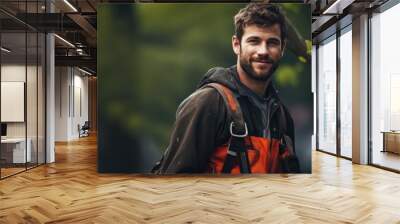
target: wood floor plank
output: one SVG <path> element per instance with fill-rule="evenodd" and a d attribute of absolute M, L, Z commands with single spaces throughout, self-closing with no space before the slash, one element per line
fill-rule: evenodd
<path fill-rule="evenodd" d="M 373 167 L 353 164 L 349 161 L 318 152 L 313 152 L 313 174 L 290 175 L 218 176 L 214 177 L 200 176 L 172 176 L 156 178 L 148 175 L 116 174 L 99 174 L 96 167 L 97 155 L 96 138 L 92 136 L 81 140 L 56 144 L 56 163 L 42 166 L 0 181 L 0 223 L 212 223 L 400 223 L 400 175 Z"/>

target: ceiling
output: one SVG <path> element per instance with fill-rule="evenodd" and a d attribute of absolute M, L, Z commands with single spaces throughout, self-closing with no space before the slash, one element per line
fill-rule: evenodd
<path fill-rule="evenodd" d="M 2 43 L 7 43 L 7 48 L 12 48 L 15 55 L 28 53 L 28 59 L 30 52 L 34 53 L 36 46 L 36 41 L 31 40 L 33 36 L 28 37 L 28 47 L 25 53 L 25 41 L 24 34 L 26 29 L 30 32 L 54 32 L 59 36 L 55 40 L 56 65 L 77 66 L 96 72 L 97 38 L 97 13 L 96 9 L 99 3 L 133 3 L 133 0 L 22 0 L 1 0 L 0 5 L 0 18 L 2 34 Z M 312 12 L 312 33 L 313 39 L 325 32 L 340 20 L 349 15 L 355 15 L 366 10 L 375 8 L 388 0 L 304 0 L 304 2 L 310 4 Z M 139 2 L 161 2 L 164 0 L 146 1 Z M 293 0 L 290 2 L 303 2 L 302 0 Z"/>
<path fill-rule="evenodd" d="M 305 3 L 311 4 L 312 14 L 312 31 L 313 43 L 317 43 L 321 40 L 335 33 L 337 29 L 340 29 L 352 23 L 352 18 L 357 16 L 363 13 L 372 12 L 372 11 L 391 0 L 305 0 Z"/>
<path fill-rule="evenodd" d="M 56 65 L 65 66 L 79 66 L 96 74 L 97 22 L 97 16 L 96 8 L 99 3 L 112 1 L 86 0 L 47 0 L 47 5 L 45 0 L 26 0 L 1 0 L 0 5 L 0 16 L 2 35 L 2 46 L 13 51 L 7 54 L 2 53 L 2 59 L 8 61 L 17 63 L 24 58 L 33 58 L 37 50 L 42 50 L 45 44 L 37 43 L 37 33 L 50 32 L 57 34 L 55 38 L 55 45 Z M 25 33 L 26 29 L 28 33 L 27 38 L 25 38 Z"/>

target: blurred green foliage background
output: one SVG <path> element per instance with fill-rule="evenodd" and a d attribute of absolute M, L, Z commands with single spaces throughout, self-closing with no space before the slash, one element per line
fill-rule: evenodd
<path fill-rule="evenodd" d="M 99 170 L 138 172 L 146 172 L 160 156 L 167 146 L 175 116 L 176 109 L 180 102 L 194 91 L 197 84 L 208 69 L 218 66 L 228 67 L 236 63 L 236 57 L 232 51 L 231 40 L 234 31 L 233 16 L 246 4 L 198 3 L 147 3 L 143 4 L 101 4 L 98 9 L 98 48 L 99 122 Z M 286 105 L 302 105 L 310 116 L 302 119 L 309 120 L 296 128 L 296 132 L 307 129 L 312 131 L 311 67 L 309 58 L 300 55 L 288 48 L 275 75 L 275 82 Z M 311 15 L 309 6 L 302 4 L 281 4 L 288 18 L 303 39 L 301 41 L 306 42 L 308 47 L 306 54 L 311 55 Z M 311 155 L 304 159 L 311 161 Z M 115 169 L 110 167 L 120 167 Z"/>

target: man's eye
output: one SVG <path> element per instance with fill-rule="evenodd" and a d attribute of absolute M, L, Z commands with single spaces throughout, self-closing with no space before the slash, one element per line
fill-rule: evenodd
<path fill-rule="evenodd" d="M 248 39 L 248 43 L 252 44 L 256 44 L 259 42 L 257 40 L 253 39 L 249 40 Z"/>
<path fill-rule="evenodd" d="M 273 46 L 279 46 L 280 44 L 280 42 L 278 41 L 272 40 L 274 41 L 270 41 L 269 40 L 268 45 Z"/>

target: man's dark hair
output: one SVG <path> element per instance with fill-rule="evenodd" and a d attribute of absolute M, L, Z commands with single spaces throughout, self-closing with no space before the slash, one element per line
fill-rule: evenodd
<path fill-rule="evenodd" d="M 286 42 L 287 34 L 287 27 L 285 17 L 280 7 L 276 5 L 264 3 L 249 3 L 246 7 L 241 9 L 234 17 L 235 33 L 236 37 L 241 41 L 242 37 L 244 33 L 244 27 L 251 25 L 255 25 L 263 27 L 269 27 L 275 24 L 279 24 L 281 32 L 281 38 L 283 46 Z"/>

